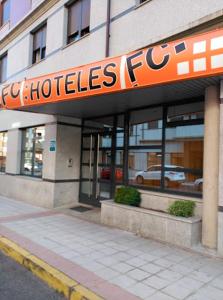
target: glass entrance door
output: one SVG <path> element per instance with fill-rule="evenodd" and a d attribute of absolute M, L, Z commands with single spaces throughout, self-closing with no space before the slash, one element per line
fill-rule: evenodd
<path fill-rule="evenodd" d="M 95 132 L 87 134 L 83 134 L 82 147 L 81 179 L 80 194 L 80 202 L 96 206 L 100 206 L 100 200 L 111 199 L 111 186 L 112 170 L 111 166 L 112 152 L 112 131 L 104 131 L 102 132 Z"/>

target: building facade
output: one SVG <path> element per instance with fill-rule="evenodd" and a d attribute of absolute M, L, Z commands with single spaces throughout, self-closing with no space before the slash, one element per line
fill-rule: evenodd
<path fill-rule="evenodd" d="M 124 184 L 137 187 L 142 195 L 142 207 L 161 210 L 166 210 L 169 204 L 178 199 L 193 199 L 196 203 L 196 215 L 201 216 L 203 224 L 202 240 L 204 246 L 217 249 L 223 256 L 223 236 L 222 159 L 222 114 L 221 101 L 223 94 L 222 77 L 218 76 L 179 83 L 162 85 L 162 77 L 158 86 L 152 89 L 144 88 L 106 95 L 95 96 L 79 101 L 74 100 L 56 105 L 41 104 L 38 109 L 0 110 L 0 194 L 45 207 L 69 207 L 81 203 L 99 206 L 101 201 L 112 198 L 117 186 Z M 200 0 L 193 1 L 155 0 L 105 0 L 78 0 L 74 1 L 60 0 L 37 1 L 25 0 L 1 0 L 0 52 L 0 75 L 2 95 L 9 84 L 17 82 L 26 84 L 26 80 L 58 72 L 55 83 L 58 91 L 61 82 L 60 71 L 101 61 L 108 57 L 114 57 L 160 44 L 165 45 L 172 41 L 181 40 L 216 30 L 221 30 L 223 26 L 222 1 Z M 198 48 L 193 52 L 199 56 L 194 67 L 195 72 L 202 71 L 204 66 L 201 53 L 205 44 L 199 43 Z M 39 83 L 31 83 L 31 98 L 39 97 L 40 90 Z M 85 90 L 86 79 L 81 79 L 82 66 L 80 68 L 77 87 L 80 92 Z M 108 67 L 105 74 L 109 79 L 103 83 L 109 87 L 115 79 Z M 72 78 L 67 76 L 66 89 L 72 100 Z M 99 74 L 91 77 L 92 88 L 97 89 Z M 158 60 L 153 60 L 154 68 L 161 64 L 162 60 L 158 54 Z M 48 89 L 41 86 L 41 93 L 47 97 Z M 183 64 L 178 72 L 184 72 L 188 65 Z M 129 77 L 134 80 L 134 71 Z M 11 89 L 12 93 L 17 94 L 17 90 Z"/>

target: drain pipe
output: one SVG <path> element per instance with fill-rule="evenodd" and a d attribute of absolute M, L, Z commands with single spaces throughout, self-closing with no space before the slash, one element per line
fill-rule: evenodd
<path fill-rule="evenodd" d="M 107 12 L 106 29 L 106 38 L 105 53 L 105 57 L 109 57 L 110 51 L 110 32 L 111 16 L 111 0 L 107 0 Z"/>

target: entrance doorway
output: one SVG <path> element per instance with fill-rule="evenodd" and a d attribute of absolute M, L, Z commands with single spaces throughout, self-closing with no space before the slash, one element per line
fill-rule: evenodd
<path fill-rule="evenodd" d="M 88 121 L 85 121 L 82 136 L 82 146 L 81 169 L 80 201 L 79 202 L 96 206 L 100 206 L 100 201 L 110 199 L 114 196 L 115 186 L 118 184 L 122 184 L 123 178 L 123 150 L 124 142 L 121 140 L 124 139 L 124 128 L 119 126 L 117 121 L 120 121 L 125 118 L 114 116 L 112 117 Z"/>

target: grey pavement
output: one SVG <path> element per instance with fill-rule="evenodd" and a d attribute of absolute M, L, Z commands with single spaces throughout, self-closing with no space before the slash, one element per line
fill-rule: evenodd
<path fill-rule="evenodd" d="M 44 283 L 23 267 L 19 265 L 11 259 L 0 253 L 0 300 L 64 300 L 65 298 L 51 289 Z"/>
<path fill-rule="evenodd" d="M 116 285 L 138 297 L 145 300 L 172 300 L 176 299 L 180 300 L 184 299 L 191 300 L 223 300 L 223 260 L 218 258 L 210 257 L 191 251 L 184 250 L 176 247 L 148 239 L 144 239 L 131 233 L 97 224 L 89 222 L 85 220 L 69 216 L 60 213 L 55 215 L 23 219 L 12 221 L 5 221 L 2 225 L 11 230 L 37 244 L 50 250 L 106 280 L 110 283 Z M 21 203 L 14 201 L 13 207 L 22 205 Z M 10 207 L 8 207 L 7 215 L 10 215 Z M 0 211 L 1 209 L 1 203 L 5 201 L 0 199 Z"/>

